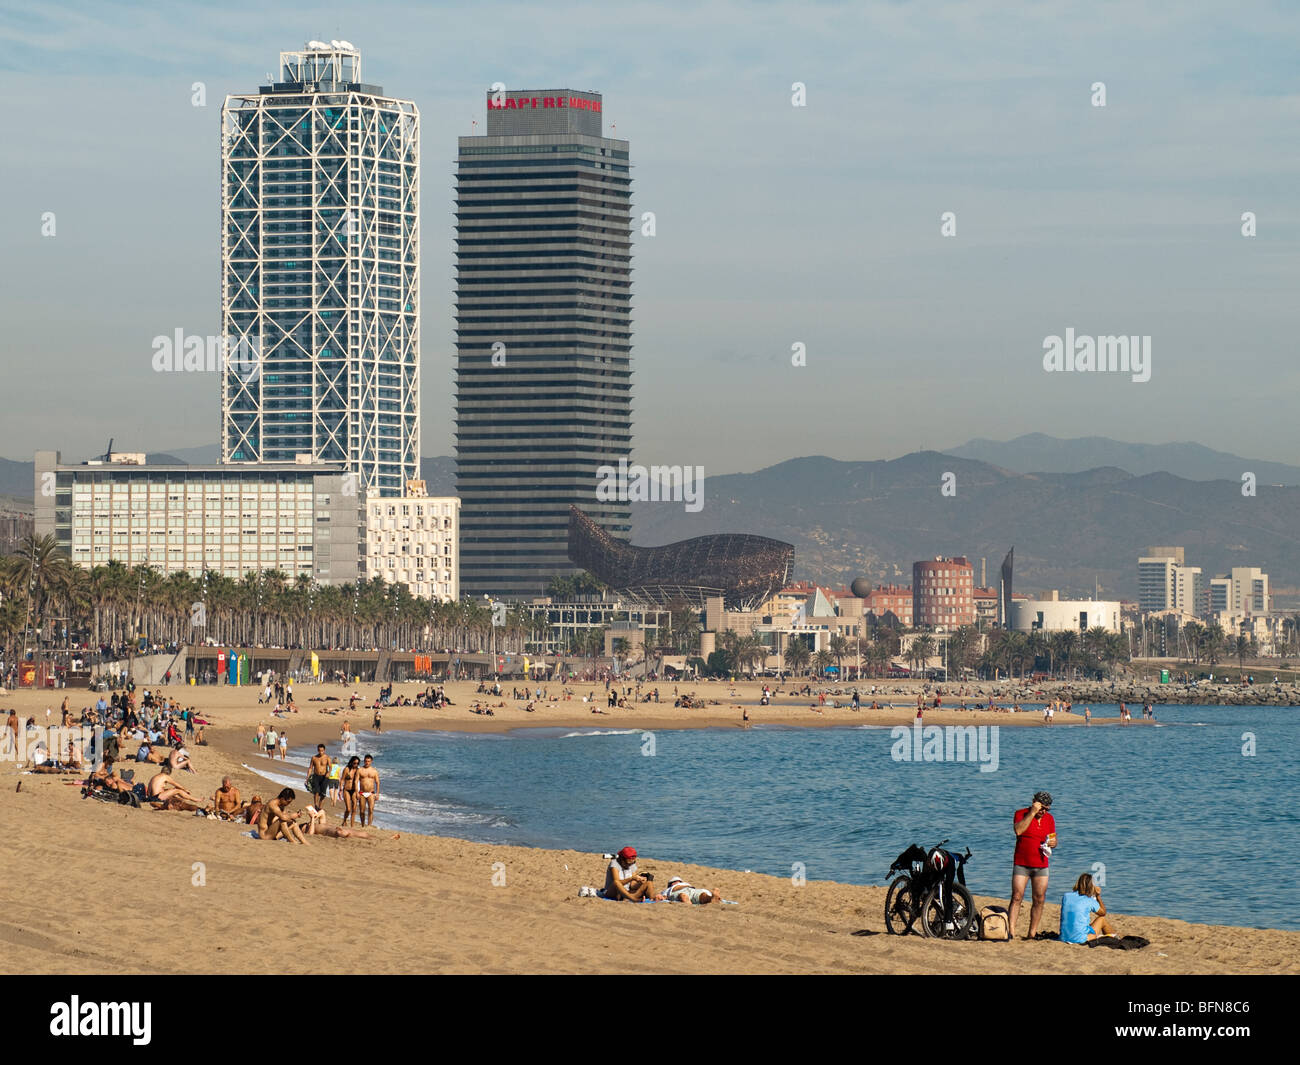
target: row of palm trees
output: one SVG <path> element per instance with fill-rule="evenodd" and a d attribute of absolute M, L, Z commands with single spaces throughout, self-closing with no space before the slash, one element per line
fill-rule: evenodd
<path fill-rule="evenodd" d="M 181 572 L 165 575 L 148 566 L 128 566 L 116 561 L 90 570 L 74 566 L 51 537 L 29 537 L 15 553 L 0 560 L 0 639 L 11 662 L 19 653 L 78 645 L 118 649 L 141 641 L 164 646 L 205 641 L 224 645 L 326 648 L 386 648 L 521 652 L 546 631 L 546 620 L 516 605 L 506 611 L 503 625 L 494 626 L 491 605 L 481 601 L 434 602 L 412 596 L 405 585 L 388 583 L 378 577 L 344 586 L 320 586 L 303 574 L 294 579 L 279 570 L 251 572 L 238 580 L 209 571 L 197 578 Z"/>

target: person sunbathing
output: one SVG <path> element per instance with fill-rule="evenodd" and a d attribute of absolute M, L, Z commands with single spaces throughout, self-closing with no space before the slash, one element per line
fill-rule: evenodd
<path fill-rule="evenodd" d="M 238 788 L 234 785 L 229 777 L 224 776 L 221 785 L 214 794 L 214 804 L 217 815 L 223 819 L 233 820 L 239 817 L 243 812 L 244 808 Z"/>
<path fill-rule="evenodd" d="M 316 835 L 341 839 L 353 838 L 367 840 L 374 840 L 378 838 L 366 832 L 341 826 L 332 826 L 327 823 L 327 816 L 324 811 L 308 805 L 306 812 L 310 819 L 305 831 L 307 835 Z M 389 838 L 394 839 L 400 838 L 400 833 L 395 833 Z"/>
<path fill-rule="evenodd" d="M 193 767 L 187 751 L 179 743 L 166 757 L 164 764 L 170 774 L 184 769 L 192 773 L 198 772 Z"/>
<path fill-rule="evenodd" d="M 285 838 L 305 845 L 306 841 L 301 828 L 297 823 L 302 815 L 298 813 L 290 813 L 289 806 L 297 796 L 292 789 L 284 788 L 277 797 L 264 805 L 259 815 L 257 831 L 257 838 L 267 840 Z"/>
<path fill-rule="evenodd" d="M 205 809 L 200 800 L 178 784 L 170 777 L 165 769 L 162 769 L 150 779 L 146 791 L 148 797 L 151 801 L 163 804 L 162 808 L 173 810 L 192 810 Z"/>
<path fill-rule="evenodd" d="M 140 745 L 136 755 L 136 761 L 157 764 L 161 764 L 167 761 L 168 756 L 168 752 L 160 748 L 155 747 L 151 744 L 146 742 Z"/>
<path fill-rule="evenodd" d="M 128 792 L 132 790 L 131 784 L 121 778 L 120 772 L 114 767 L 114 760 L 110 755 L 105 755 L 104 761 L 96 768 L 89 779 L 88 784 L 117 792 Z"/>
<path fill-rule="evenodd" d="M 706 905 L 719 899 L 717 893 L 711 889 L 694 887 L 679 877 L 673 877 L 669 879 L 665 895 L 668 901 L 686 903 L 698 905 Z"/>

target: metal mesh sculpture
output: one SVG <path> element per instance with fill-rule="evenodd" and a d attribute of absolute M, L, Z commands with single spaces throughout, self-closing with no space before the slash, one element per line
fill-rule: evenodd
<path fill-rule="evenodd" d="M 700 607 L 708 596 L 722 596 L 728 609 L 752 610 L 788 583 L 793 564 L 794 546 L 769 538 L 744 534 L 721 534 L 702 536 L 659 547 L 637 547 L 614 538 L 575 506 L 571 506 L 568 535 L 569 560 L 628 597 L 654 606 L 680 599 Z"/>

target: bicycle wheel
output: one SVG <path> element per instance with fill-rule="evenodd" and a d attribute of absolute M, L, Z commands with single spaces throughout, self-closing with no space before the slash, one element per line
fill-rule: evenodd
<path fill-rule="evenodd" d="M 890 885 L 885 906 L 885 921 L 888 933 L 898 935 L 906 935 L 911 931 L 918 914 L 918 902 L 911 878 L 907 876 L 901 876 Z"/>
<path fill-rule="evenodd" d="M 942 901 L 939 897 L 939 886 L 932 888 L 926 895 L 921 907 L 921 920 L 922 934 L 929 938 L 964 939 L 968 937 L 975 915 L 973 898 L 966 886 L 956 883 L 951 886 L 953 915 L 952 926 L 945 925 Z"/>

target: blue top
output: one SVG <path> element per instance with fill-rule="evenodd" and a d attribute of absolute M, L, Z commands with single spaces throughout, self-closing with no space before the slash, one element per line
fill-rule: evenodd
<path fill-rule="evenodd" d="M 1067 943 L 1082 944 L 1088 942 L 1088 934 L 1093 931 L 1090 921 L 1091 915 L 1099 910 L 1100 904 L 1096 897 L 1080 895 L 1072 890 L 1064 895 L 1061 902 L 1060 940 Z"/>

